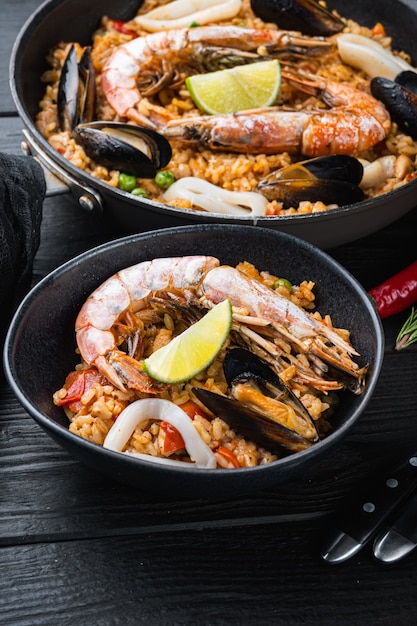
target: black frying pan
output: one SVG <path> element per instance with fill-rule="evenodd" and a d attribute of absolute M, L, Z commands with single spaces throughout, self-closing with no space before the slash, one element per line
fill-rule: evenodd
<path fill-rule="evenodd" d="M 13 48 L 10 65 L 10 78 L 12 95 L 24 125 L 29 153 L 35 155 L 64 182 L 82 207 L 100 213 L 123 233 L 131 233 L 166 227 L 196 223 L 214 223 L 250 224 L 281 230 L 305 239 L 322 248 L 329 248 L 358 239 L 390 224 L 417 205 L 417 179 L 397 190 L 376 198 L 322 213 L 287 217 L 269 217 L 253 219 L 239 216 L 212 215 L 203 212 L 177 209 L 146 199 L 138 199 L 125 192 L 111 188 L 75 167 L 58 154 L 42 137 L 36 129 L 34 121 L 44 89 L 39 77 L 47 67 L 45 58 L 49 49 L 61 40 L 77 41 L 86 46 L 102 15 L 125 21 L 133 17 L 141 3 L 137 0 L 88 0 L 47 0 L 24 25 Z M 341 13 L 371 27 L 377 22 L 383 23 L 387 32 L 393 39 L 395 48 L 407 50 L 417 65 L 417 2 L 413 0 L 393 0 L 377 3 L 373 0 L 328 0 L 328 7 L 338 9 Z"/>

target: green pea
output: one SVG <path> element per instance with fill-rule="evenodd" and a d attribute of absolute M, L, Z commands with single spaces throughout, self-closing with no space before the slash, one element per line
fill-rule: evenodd
<path fill-rule="evenodd" d="M 285 286 L 290 292 L 292 289 L 292 285 L 290 281 L 284 278 L 279 278 L 275 281 L 274 285 L 274 289 L 276 289 L 280 286 Z"/>
<path fill-rule="evenodd" d="M 122 173 L 120 173 L 119 176 L 118 183 L 118 187 L 123 190 L 129 192 L 131 192 L 136 186 L 136 177 L 128 174 Z"/>
<path fill-rule="evenodd" d="M 163 170 L 158 172 L 155 177 L 155 182 L 159 187 L 163 189 L 167 189 L 171 186 L 175 179 L 174 174 L 171 172 L 167 170 Z"/>
<path fill-rule="evenodd" d="M 136 187 L 131 191 L 132 195 L 144 197 L 147 197 L 147 193 L 146 190 L 140 187 Z"/>

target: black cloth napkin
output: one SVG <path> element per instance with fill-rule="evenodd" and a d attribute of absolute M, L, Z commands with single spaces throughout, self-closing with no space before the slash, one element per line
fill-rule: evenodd
<path fill-rule="evenodd" d="M 0 153 L 0 347 L 3 347 L 6 332 L 13 312 L 29 288 L 32 276 L 33 260 L 39 246 L 43 201 L 45 197 L 46 185 L 42 167 L 32 158 L 24 156 L 16 156 Z"/>

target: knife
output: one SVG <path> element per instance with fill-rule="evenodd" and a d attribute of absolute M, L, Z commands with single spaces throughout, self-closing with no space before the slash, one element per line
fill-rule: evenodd
<path fill-rule="evenodd" d="M 367 495 L 351 501 L 339 514 L 334 526 L 329 532 L 321 550 L 321 556 L 327 563 L 334 564 L 343 562 L 357 554 L 376 534 L 384 522 L 417 486 L 417 451 L 415 451 L 390 470 L 386 476 L 375 481 L 369 488 Z"/>
<path fill-rule="evenodd" d="M 415 490 L 412 495 L 408 498 L 403 506 L 399 515 L 388 529 L 383 530 L 376 538 L 374 542 L 373 549 L 374 556 L 379 560 L 385 563 L 391 563 L 395 562 L 409 554 L 417 545 L 417 490 Z"/>

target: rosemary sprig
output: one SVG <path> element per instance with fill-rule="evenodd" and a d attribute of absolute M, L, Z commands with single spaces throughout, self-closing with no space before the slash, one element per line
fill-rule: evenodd
<path fill-rule="evenodd" d="M 407 347 L 413 343 L 417 342 L 417 312 L 413 307 L 410 315 L 400 330 L 396 339 L 395 349 L 399 351 Z"/>

